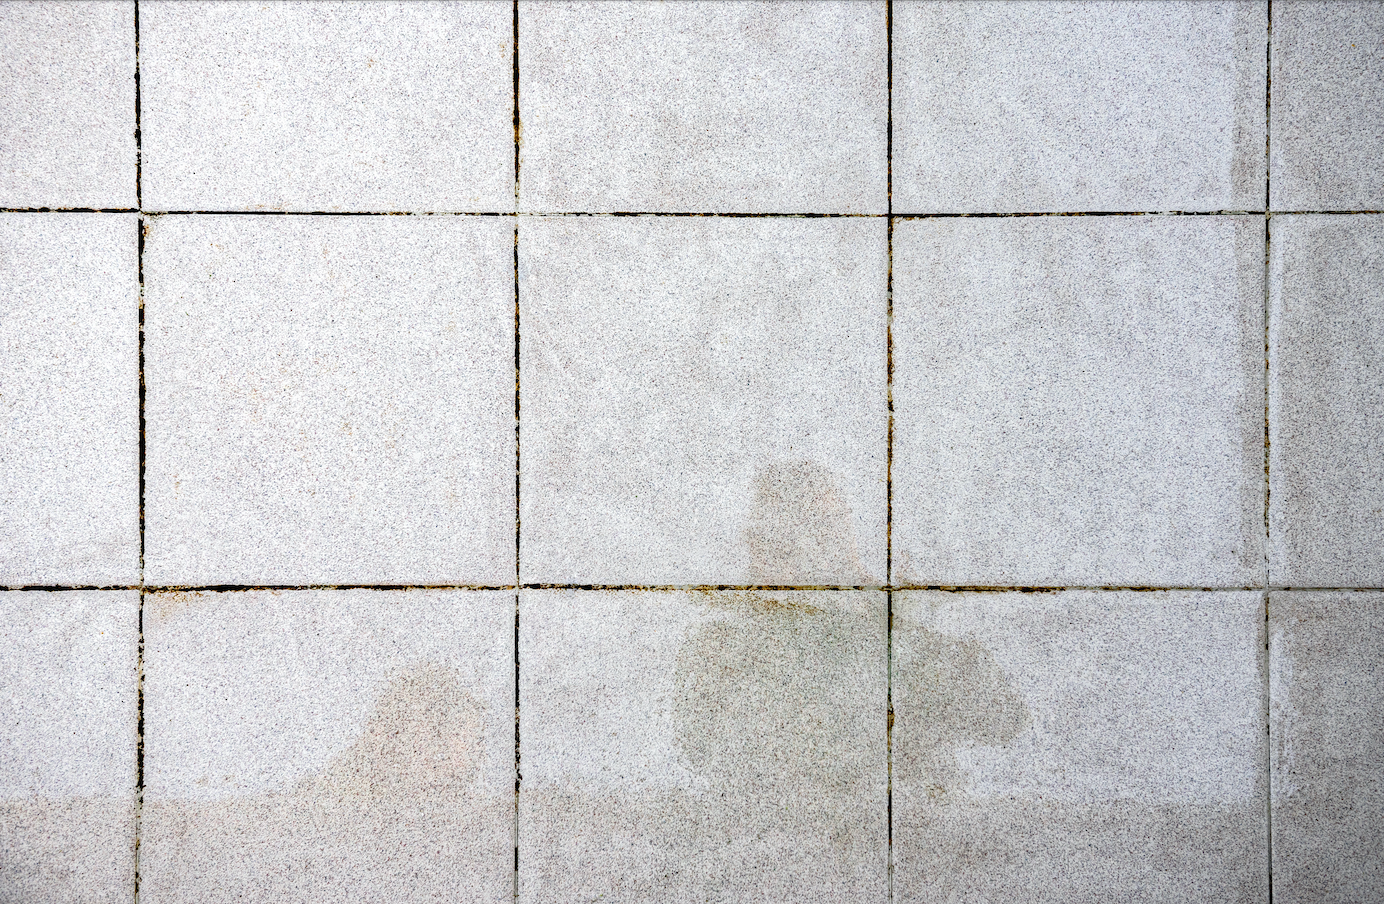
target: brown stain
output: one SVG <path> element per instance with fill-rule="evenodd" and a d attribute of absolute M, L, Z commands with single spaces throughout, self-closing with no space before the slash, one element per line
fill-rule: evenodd
<path fill-rule="evenodd" d="M 749 582 L 760 584 L 853 584 L 865 581 L 853 526 L 853 512 L 831 471 L 809 460 L 770 463 L 761 467 L 754 480 L 754 499 L 742 538 L 750 554 Z"/>
<path fill-rule="evenodd" d="M 929 797 L 937 798 L 963 787 L 964 781 L 957 764 L 955 751 L 962 746 L 997 746 L 1012 742 L 1031 721 L 1031 715 L 1020 692 L 983 645 L 972 637 L 953 637 L 912 626 L 901 639 L 896 633 L 894 706 L 899 720 L 894 737 L 896 767 L 905 775 L 922 776 Z"/>
<path fill-rule="evenodd" d="M 142 603 L 144 612 L 152 624 L 167 622 L 195 608 L 211 594 L 194 591 L 158 591 L 144 594 Z"/>

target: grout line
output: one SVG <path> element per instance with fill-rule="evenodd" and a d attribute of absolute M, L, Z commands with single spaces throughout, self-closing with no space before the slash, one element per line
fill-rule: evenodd
<path fill-rule="evenodd" d="M 109 213 L 121 214 L 140 213 L 139 208 L 79 208 L 75 207 L 61 208 L 37 207 L 10 207 L 8 208 L 0 208 L 0 212 L 9 214 L 18 213 Z M 139 180 L 137 174 L 137 194 Z"/>
<path fill-rule="evenodd" d="M 886 389 L 887 411 L 886 462 L 886 579 L 892 581 L 892 510 L 893 506 L 892 475 L 894 439 L 893 360 L 893 245 L 894 223 L 892 204 L 892 107 L 893 65 L 892 52 L 893 0 L 885 0 L 886 40 L 886 205 L 888 214 L 886 235 L 887 249 L 886 294 Z M 887 846 L 886 869 L 886 895 L 889 902 L 894 900 L 893 800 L 893 763 L 892 750 L 894 715 L 892 696 L 893 607 L 892 592 L 886 591 L 886 840 Z"/>
<path fill-rule="evenodd" d="M 1273 904 L 1273 875 L 1272 752 L 1269 697 L 1270 685 L 1268 641 L 1269 635 L 1269 587 L 1271 578 L 1272 536 L 1270 525 L 1270 497 L 1271 491 L 1270 468 L 1270 382 L 1272 375 L 1270 368 L 1270 302 L 1272 210 L 1271 182 L 1272 160 L 1271 154 L 1272 64 L 1272 0 L 1266 1 L 1265 133 L 1265 186 L 1263 300 L 1264 349 L 1264 574 L 1264 648 L 1263 657 L 1264 693 L 1263 698 L 1266 791 L 1265 800 L 1265 828 L 1267 883 L 1267 903 Z"/>
<path fill-rule="evenodd" d="M 12 585 L 0 586 L 0 592 L 139 591 L 147 593 L 189 592 L 202 593 L 328 591 L 363 590 L 381 592 L 416 591 L 476 591 L 507 592 L 537 590 L 575 591 L 726 592 L 884 592 L 1015 593 L 1040 594 L 1068 592 L 1247 592 L 1384 593 L 1384 586 L 1336 586 L 1250 585 L 1228 586 L 1162 585 L 930 585 L 908 584 L 829 585 L 617 584 L 529 583 L 497 585 L 471 584 L 317 584 L 295 585 Z"/>
<path fill-rule="evenodd" d="M 515 509 L 515 580 L 513 652 L 514 658 L 514 804 L 512 829 L 513 861 L 512 900 L 517 904 L 519 897 L 519 805 L 521 789 L 520 684 L 519 642 L 520 638 L 520 601 L 517 589 L 520 584 L 521 504 L 520 457 L 520 373 L 521 351 L 520 342 L 519 221 L 516 217 L 514 224 L 513 264 L 514 268 L 514 398 L 515 480 L 514 487 Z M 519 36 L 520 22 L 518 0 L 512 2 L 512 48 L 514 167 L 514 208 L 518 210 L 520 194 L 521 138 Z"/>
<path fill-rule="evenodd" d="M 1191 217 L 1316 215 L 1341 216 L 1383 214 L 1384 210 L 1370 209 L 1346 210 L 1262 210 L 1174 211 L 1063 211 L 958 213 L 952 212 L 876 213 L 766 212 L 762 213 L 683 211 L 459 211 L 437 210 L 398 211 L 260 210 L 147 210 L 140 208 L 86 208 L 0 207 L 0 213 L 142 213 L 149 217 L 176 216 L 282 216 L 337 217 L 613 217 L 684 218 L 691 217 L 724 218 L 809 219 L 822 218 L 903 219 L 989 218 L 1185 216 Z"/>
<path fill-rule="evenodd" d="M 138 636 L 136 666 L 136 768 L 134 830 L 133 901 L 138 904 L 140 897 L 142 831 L 145 782 L 144 754 L 145 750 L 144 671 L 144 605 L 145 561 L 146 431 L 145 316 L 144 258 L 146 234 L 146 221 L 142 213 L 137 219 L 138 330 L 138 450 L 139 470 L 138 481 L 139 527 L 139 579 L 141 587 L 138 604 L 137 621 Z M 133 0 L 133 18 L 135 70 L 134 74 L 136 207 L 142 212 L 142 98 L 140 54 L 139 0 Z"/>

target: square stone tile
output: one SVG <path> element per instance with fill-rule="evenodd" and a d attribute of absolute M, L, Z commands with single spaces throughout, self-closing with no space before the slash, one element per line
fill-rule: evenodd
<path fill-rule="evenodd" d="M 893 561 L 895 582 L 943 586 L 1048 585 L 1239 587 L 1263 582 L 1264 226 L 1261 217 L 1038 217 L 978 219 L 933 219 L 898 222 L 894 239 L 894 360 Z"/>
<path fill-rule="evenodd" d="M 893 210 L 903 213 L 1264 209 L 1266 3 L 1156 2 L 1089 3 L 906 2 L 893 5 Z"/>
<path fill-rule="evenodd" d="M 883 581 L 886 545 L 886 225 L 882 219 L 656 218 L 525 218 L 520 225 L 522 578 L 526 582 L 594 584 L 702 584 L 855 585 Z"/>
<path fill-rule="evenodd" d="M 49 207 L 132 208 L 136 207 L 135 72 L 134 2 L 119 2 L 29 2 L 0 4 L 0 147 L 0 207 Z"/>
<path fill-rule="evenodd" d="M 146 243 L 146 579 L 152 584 L 511 584 L 514 579 L 514 315 L 513 222 L 508 218 L 170 216 L 153 220 Z"/>
<path fill-rule="evenodd" d="M 1379 209 L 1384 206 L 1384 5 L 1377 2 L 1279 2 L 1273 8 L 1270 127 L 1271 205 L 1276 210 L 1314 210 Z"/>
<path fill-rule="evenodd" d="M 257 3 L 145 3 L 140 16 L 144 203 L 151 210 L 416 210 L 510 211 L 514 210 L 513 13 L 511 2 L 425 3 Z"/>
<path fill-rule="evenodd" d="M 139 583 L 139 341 L 138 220 L 133 214 L 9 213 L 0 219 L 0 585 L 131 585 Z"/>
<path fill-rule="evenodd" d="M 741 2 L 621 3 L 545 2 L 520 1 L 520 205 L 530 211 L 886 212 L 888 84 L 886 9 L 884 2 L 745 3 Z"/>
<path fill-rule="evenodd" d="M 135 895 L 135 825 L 139 595 L 137 591 L 78 591 L 70 592 L 0 592 L 0 800 L 0 900 L 11 902 L 129 902 Z"/>
<path fill-rule="evenodd" d="M 1268 878 L 1264 674 L 1264 606 L 1259 592 L 1122 592 L 992 593 L 895 592 L 892 639 L 894 900 L 900 903 L 940 901 L 1103 902 L 1267 901 Z"/>
<path fill-rule="evenodd" d="M 145 601 L 145 792 L 141 831 L 141 900 L 150 904 L 181 902 L 473 901 L 512 902 L 515 765 L 513 592 L 352 590 L 230 593 L 155 593 Z"/>
<path fill-rule="evenodd" d="M 520 728 L 522 784 L 519 796 L 519 899 L 522 904 L 545 902 L 868 902 L 884 904 L 888 892 L 886 595 L 877 591 L 762 592 L 526 591 L 520 595 Z"/>
<path fill-rule="evenodd" d="M 1273 584 L 1311 587 L 1384 585 L 1384 216 L 1317 216 L 1276 216 L 1272 221 L 1270 272 L 1270 387 L 1269 406 L 1271 579 Z"/>
<path fill-rule="evenodd" d="M 1384 711 L 1384 592 L 1286 593 L 1270 594 L 1269 622 L 1270 708 L 1274 897 L 1283 904 L 1327 904 L 1377 901 L 1384 881 Z"/>

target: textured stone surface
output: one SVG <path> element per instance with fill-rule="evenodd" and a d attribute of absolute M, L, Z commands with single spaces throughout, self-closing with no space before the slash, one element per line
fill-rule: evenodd
<path fill-rule="evenodd" d="M 129 902 L 134 896 L 139 593 L 131 591 L 77 591 L 73 592 L 0 592 L 0 789 L 0 900 L 19 902 Z"/>
<path fill-rule="evenodd" d="M 876 219 L 578 218 L 526 218 L 520 227 L 522 576 L 526 582 L 622 584 L 688 584 L 853 585 L 882 580 L 885 566 L 886 338 L 886 225 Z"/>
<path fill-rule="evenodd" d="M 885 901 L 887 868 L 886 599 L 881 592 L 675 592 L 527 591 L 520 595 L 520 689 L 522 786 L 519 806 L 520 902 L 770 901 L 877 902 Z"/>
<path fill-rule="evenodd" d="M 860 212 L 882 213 L 886 211 L 887 33 L 883 2 L 747 3 L 542 3 L 520 2 L 521 209 L 543 211 Z"/>
<path fill-rule="evenodd" d="M 1308 587 L 1384 585 L 1384 279 L 1384 216 L 1286 216 L 1273 218 L 1270 269 L 1270 511 L 1272 584 Z"/>
<path fill-rule="evenodd" d="M 437 210 L 502 211 L 514 209 L 513 40 L 511 2 L 434 3 L 179 3 L 146 3 L 140 17 L 144 200 L 146 209 Z"/>
<path fill-rule="evenodd" d="M 145 603 L 145 794 L 141 830 L 141 900 L 153 904 L 169 902 L 511 901 L 513 888 L 514 739 L 513 592 L 353 591 L 151 594 Z"/>
<path fill-rule="evenodd" d="M 1262 594 L 1253 592 L 1202 593 L 1066 592 L 1052 594 L 895 592 L 892 667 L 894 901 L 1266 902 L 1268 880 Z"/>
<path fill-rule="evenodd" d="M 1284 904 L 1354 904 L 1379 900 L 1384 878 L 1384 719 L 1384 593 L 1281 593 L 1270 594 L 1270 668 L 1274 897 Z"/>
<path fill-rule="evenodd" d="M 0 146 L 0 207 L 61 207 L 132 208 L 136 206 L 135 73 L 134 2 L 41 2 L 0 4 Z"/>
<path fill-rule="evenodd" d="M 907 220 L 896 225 L 894 240 L 894 362 L 893 559 L 895 580 L 924 585 L 1102 585 L 1232 587 L 1258 583 L 1263 579 L 1263 219 L 1250 217 L 1041 218 Z"/>
<path fill-rule="evenodd" d="M 131 214 L 0 214 L 0 585 L 127 585 L 139 582 L 139 412 L 137 219 Z"/>
<path fill-rule="evenodd" d="M 1384 206 L 1384 4 L 1376 2 L 1279 2 L 1273 5 L 1271 134 L 1270 151 L 1272 209 L 1305 210 L 1379 209 Z"/>
<path fill-rule="evenodd" d="M 153 584 L 512 583 L 514 578 L 514 466 L 513 225 L 508 218 L 165 217 L 152 224 L 146 244 L 146 578 Z"/>
<path fill-rule="evenodd" d="M 1266 7 L 1263 2 L 1155 2 L 1113 3 L 1009 3 L 941 2 L 895 4 L 893 36 L 893 208 L 895 212 L 1263 209 Z"/>

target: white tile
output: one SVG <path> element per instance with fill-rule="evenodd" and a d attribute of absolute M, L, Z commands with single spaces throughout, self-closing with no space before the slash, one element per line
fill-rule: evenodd
<path fill-rule="evenodd" d="M 30 2 L 0 4 L 0 147 L 0 207 L 49 207 L 134 208 L 136 204 L 136 43 L 133 2 Z"/>
<path fill-rule="evenodd" d="M 141 9 L 141 68 L 144 202 L 146 209 L 435 210 L 500 211 L 514 210 L 513 13 L 510 2 L 424 3 L 195 3 L 146 3 Z"/>
<path fill-rule="evenodd" d="M 131 585 L 139 582 L 139 343 L 138 222 L 133 214 L 0 214 L 0 448 L 0 585 Z"/>
<path fill-rule="evenodd" d="M 1269 404 L 1271 583 L 1304 587 L 1370 586 L 1384 585 L 1384 279 L 1384 216 L 1316 216 L 1276 216 L 1272 222 L 1270 278 L 1270 393 Z"/>
<path fill-rule="evenodd" d="M 895 581 L 924 585 L 1005 585 L 1238 587 L 1263 582 L 1263 341 L 1263 219 L 1259 217 L 1036 217 L 914 220 L 897 223 L 894 238 L 894 362 L 893 557 Z"/>
<path fill-rule="evenodd" d="M 145 602 L 144 806 L 141 822 L 141 900 L 154 904 L 173 902 L 477 901 L 512 902 L 515 764 L 513 592 L 352 591 L 149 594 Z"/>
<path fill-rule="evenodd" d="M 1271 133 L 1270 152 L 1272 208 L 1278 210 L 1359 210 L 1384 208 L 1384 4 L 1373 2 L 1280 2 L 1273 8 Z"/>
<path fill-rule="evenodd" d="M 1283 904 L 1373 901 L 1384 886 L 1384 832 L 1379 815 L 1384 809 L 1384 627 L 1384 594 L 1351 592 L 1319 593 L 1277 593 L 1270 595 L 1269 617 L 1270 707 L 1274 900 Z"/>
<path fill-rule="evenodd" d="M 135 864 L 139 594 L 135 591 L 80 591 L 72 592 L 0 592 L 0 768 L 0 900 L 44 902 L 129 902 L 135 893 Z"/>
<path fill-rule="evenodd" d="M 884 2 L 747 3 L 743 2 L 622 3 L 542 2 L 520 2 L 521 209 L 537 211 L 882 212 L 887 209 L 887 34 Z"/>
<path fill-rule="evenodd" d="M 155 219 L 146 241 L 146 579 L 152 584 L 510 584 L 514 578 L 514 319 L 513 220 L 487 217 L 184 217 Z"/>
<path fill-rule="evenodd" d="M 901 903 L 940 901 L 1092 902 L 1266 901 L 1268 875 L 1262 593 L 1190 593 L 1089 592 L 976 594 L 895 592 L 892 642 L 894 900 Z"/>
<path fill-rule="evenodd" d="M 899 2 L 893 6 L 893 208 L 895 212 L 1097 211 L 1262 209 L 1264 203 L 1266 6 L 1264 2 L 1147 2 L 1089 3 Z"/>
<path fill-rule="evenodd" d="M 519 799 L 519 899 L 523 904 L 599 900 L 607 902 L 884 902 L 887 896 L 886 601 L 883 592 L 825 591 L 792 593 L 524 591 L 520 603 L 520 699 L 522 784 Z"/>
<path fill-rule="evenodd" d="M 527 582 L 595 584 L 683 584 L 856 585 L 884 579 L 887 424 L 886 361 L 886 226 L 882 220 L 842 219 L 526 217 L 520 225 L 522 578 Z"/>

